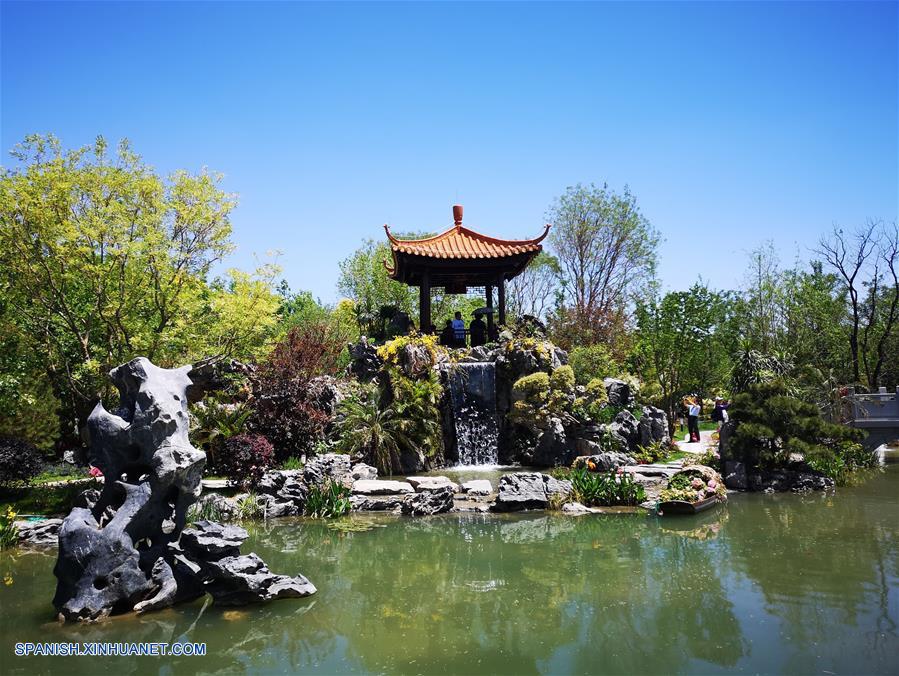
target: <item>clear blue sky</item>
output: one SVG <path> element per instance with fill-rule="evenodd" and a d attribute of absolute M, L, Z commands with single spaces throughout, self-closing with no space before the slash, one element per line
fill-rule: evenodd
<path fill-rule="evenodd" d="M 897 3 L 429 4 L 96 3 L 2 2 L 2 147 L 5 153 L 28 132 L 54 132 L 68 147 L 88 143 L 99 133 L 114 141 L 125 136 L 160 171 L 209 167 L 226 174 L 226 188 L 241 195 L 233 220 L 238 250 L 227 263 L 249 269 L 255 255 L 277 248 L 291 287 L 309 289 L 328 302 L 336 299 L 337 264 L 366 237 L 381 238 L 385 221 L 398 230 L 438 230 L 451 225 L 451 204 L 464 203 L 467 224 L 498 236 L 523 237 L 538 234 L 552 199 L 576 181 L 630 185 L 646 215 L 665 237 L 659 273 L 668 288 L 685 288 L 700 275 L 716 287 L 735 287 L 742 279 L 747 251 L 771 238 L 788 264 L 835 222 L 851 227 L 870 217 L 897 220 L 897 60 Z"/>

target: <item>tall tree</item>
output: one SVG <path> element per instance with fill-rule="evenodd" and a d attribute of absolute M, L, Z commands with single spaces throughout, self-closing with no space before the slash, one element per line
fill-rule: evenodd
<path fill-rule="evenodd" d="M 733 351 L 737 336 L 732 319 L 732 298 L 729 294 L 713 291 L 699 282 L 685 292 L 670 292 L 659 298 L 658 294 L 651 294 L 637 303 L 636 311 L 637 327 L 636 357 L 642 372 L 653 379 L 659 388 L 661 402 L 667 413 L 672 430 L 681 398 L 688 394 L 708 395 L 712 389 L 722 387 L 729 371 L 729 356 Z"/>
<path fill-rule="evenodd" d="M 550 311 L 556 304 L 559 287 L 559 275 L 561 271 L 558 260 L 548 252 L 542 252 L 530 262 L 524 272 L 508 282 L 506 292 L 506 299 L 510 314 L 514 316 L 530 315 L 545 320 Z"/>
<path fill-rule="evenodd" d="M 818 252 L 841 279 L 845 287 L 849 308 L 849 333 L 848 337 L 850 360 L 853 381 L 873 389 L 880 385 L 888 346 L 899 316 L 899 228 L 896 223 L 888 226 L 881 222 L 872 220 L 849 234 L 836 227 L 831 233 L 820 240 Z"/>
<path fill-rule="evenodd" d="M 226 354 L 259 346 L 276 321 L 277 300 L 266 281 L 233 271 L 224 281 L 209 285 L 206 280 L 211 267 L 230 251 L 230 214 L 236 199 L 220 189 L 217 174 L 176 172 L 166 179 L 157 175 L 123 141 L 113 155 L 102 137 L 90 146 L 67 152 L 53 136 L 31 136 L 12 153 L 18 164 L 0 172 L 0 288 L 11 310 L 5 314 L 32 342 L 30 347 L 42 356 L 46 373 L 63 408 L 68 430 L 74 417 L 80 423 L 107 386 L 106 370 L 139 354 L 165 365 L 211 352 Z"/>
<path fill-rule="evenodd" d="M 614 338 L 612 328 L 622 326 L 621 318 L 635 298 L 635 294 L 651 276 L 654 269 L 660 237 L 640 211 L 635 197 L 626 186 L 620 195 L 605 185 L 601 187 L 579 185 L 568 188 L 549 209 L 548 216 L 553 225 L 550 240 L 560 265 L 565 307 L 563 318 L 579 328 L 581 343 Z"/>

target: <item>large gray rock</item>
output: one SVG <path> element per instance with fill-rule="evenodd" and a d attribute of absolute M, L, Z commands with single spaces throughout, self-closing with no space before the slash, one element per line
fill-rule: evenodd
<path fill-rule="evenodd" d="M 306 401 L 317 409 L 332 417 L 337 413 L 337 409 L 340 403 L 344 398 L 344 394 L 340 386 L 340 382 L 332 376 L 325 375 L 316 377 L 310 380 L 307 386 L 306 393 Z"/>
<path fill-rule="evenodd" d="M 352 466 L 351 477 L 353 481 L 360 480 L 373 480 L 377 479 L 378 473 L 375 467 L 362 463 L 358 463 Z"/>
<path fill-rule="evenodd" d="M 323 484 L 326 479 L 350 485 L 351 481 L 350 477 L 352 472 L 351 458 L 348 454 L 326 453 L 308 459 L 303 470 L 303 476 L 306 484 L 310 486 Z"/>
<path fill-rule="evenodd" d="M 493 506 L 494 511 L 504 512 L 528 509 L 544 509 L 548 507 L 551 500 L 561 499 L 570 494 L 572 486 L 570 481 L 564 480 L 558 480 L 548 475 L 539 473 L 519 473 L 503 475 L 499 481 L 497 499 Z"/>
<path fill-rule="evenodd" d="M 424 476 L 416 477 L 406 477 L 406 482 L 410 484 L 416 492 L 432 491 L 447 488 L 454 492 L 459 491 L 459 486 L 447 477 L 443 476 Z"/>
<path fill-rule="evenodd" d="M 723 479 L 727 488 L 735 490 L 746 490 L 748 487 L 748 478 L 745 463 L 739 461 L 729 460 L 723 461 Z"/>
<path fill-rule="evenodd" d="M 411 500 L 411 495 L 407 493 L 404 494 L 398 494 L 377 496 L 359 495 L 351 495 L 350 500 L 351 508 L 355 511 L 379 511 L 400 512 L 406 501 Z"/>
<path fill-rule="evenodd" d="M 19 543 L 21 545 L 40 547 L 56 547 L 58 540 L 58 536 L 63 520 L 56 518 L 33 522 L 25 521 L 17 521 L 16 524 Z"/>
<path fill-rule="evenodd" d="M 272 573 L 261 559 L 254 552 L 246 555 L 229 556 L 201 563 L 202 570 L 208 577 L 207 589 L 217 604 L 226 606 L 243 605 L 283 598 L 295 598 L 308 596 L 316 592 L 314 585 L 302 575 L 291 577 Z"/>
<path fill-rule="evenodd" d="M 402 513 L 412 516 L 427 516 L 450 511 L 453 507 L 454 501 L 454 491 L 449 485 L 419 492 L 401 506 Z"/>
<path fill-rule="evenodd" d="M 304 470 L 271 470 L 264 474 L 257 487 L 260 494 L 273 498 L 265 501 L 273 513 L 278 512 L 277 516 L 292 515 L 303 512 L 308 494 L 308 488 L 304 476 Z M 292 505 L 292 509 L 288 507 L 276 507 L 276 505 Z M 269 512 L 268 517 L 277 515 Z"/>
<path fill-rule="evenodd" d="M 577 454 L 575 444 L 569 440 L 564 426 L 561 420 L 557 418 L 550 418 L 545 429 L 539 433 L 533 455 L 532 462 L 534 466 L 543 467 L 567 466 Z"/>
<path fill-rule="evenodd" d="M 205 520 L 201 520 L 192 527 L 184 530 L 179 543 L 182 550 L 193 558 L 199 560 L 214 559 L 239 555 L 240 546 L 248 537 L 247 530 L 235 525 L 225 525 Z"/>
<path fill-rule="evenodd" d="M 84 493 L 59 530 L 59 556 L 54 570 L 58 583 L 53 602 L 62 620 L 96 621 L 114 612 L 151 610 L 199 596 L 209 585 L 199 576 L 204 564 L 225 554 L 239 554 L 242 529 L 207 522 L 203 529 L 184 530 L 187 510 L 200 494 L 205 454 L 191 445 L 188 438 L 187 390 L 192 384 L 186 373 L 192 368 L 161 369 L 142 357 L 111 370 L 110 377 L 120 393 L 120 407 L 112 414 L 99 403 L 87 420 L 93 464 L 102 470 L 106 481 L 99 495 Z M 183 536 L 184 550 L 178 541 Z"/>
<path fill-rule="evenodd" d="M 410 483 L 397 481 L 377 480 L 360 480 L 354 482 L 352 486 L 352 491 L 354 495 L 380 495 L 403 494 L 415 492 L 413 487 Z"/>
<path fill-rule="evenodd" d="M 606 389 L 610 405 L 615 406 L 629 406 L 632 402 L 630 385 L 624 381 L 613 378 L 605 378 L 603 381 Z"/>
<path fill-rule="evenodd" d="M 376 378 L 383 364 L 383 360 L 378 356 L 376 347 L 370 344 L 364 335 L 356 344 L 351 343 L 347 345 L 351 358 L 349 369 L 350 373 L 361 381 L 366 382 Z"/>
<path fill-rule="evenodd" d="M 493 488 L 489 480 L 473 480 L 462 483 L 461 488 L 463 493 L 471 495 L 488 495 L 493 492 Z"/>
<path fill-rule="evenodd" d="M 635 416 L 629 410 L 623 410 L 618 413 L 610 426 L 611 431 L 624 439 L 629 450 L 635 450 L 640 443 L 640 439 L 639 424 Z"/>
<path fill-rule="evenodd" d="M 658 408 L 650 406 L 644 406 L 642 410 L 642 415 L 638 423 L 639 439 L 639 445 L 646 447 L 654 443 L 660 443 L 667 444 L 671 441 L 668 428 L 668 421 L 666 413 Z"/>

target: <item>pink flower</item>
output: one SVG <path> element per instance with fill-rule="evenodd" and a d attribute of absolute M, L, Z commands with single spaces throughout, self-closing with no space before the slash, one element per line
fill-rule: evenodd
<path fill-rule="evenodd" d="M 93 466 L 91 466 L 89 471 L 89 475 L 92 477 L 98 477 L 103 476 L 103 472 L 98 468 Z"/>
<path fill-rule="evenodd" d="M 697 490 L 704 488 L 705 486 L 704 482 L 700 479 L 698 478 L 694 478 L 691 483 L 692 488 L 696 489 Z"/>
<path fill-rule="evenodd" d="M 715 480 L 713 479 L 708 482 L 708 488 L 709 488 L 713 489 L 717 487 L 717 484 Z"/>

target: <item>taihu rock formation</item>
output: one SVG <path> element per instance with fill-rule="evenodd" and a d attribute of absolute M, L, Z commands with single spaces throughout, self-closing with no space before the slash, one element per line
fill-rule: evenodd
<path fill-rule="evenodd" d="M 59 582 L 53 602 L 62 620 L 94 621 L 115 613 L 152 610 L 210 593 L 218 603 L 233 604 L 313 594 L 316 588 L 303 576 L 289 577 L 273 574 L 255 554 L 241 555 L 238 548 L 247 535 L 243 529 L 201 521 L 195 529 L 185 529 L 188 507 L 199 497 L 206 454 L 189 444 L 188 394 L 190 365 L 177 369 L 161 369 L 142 357 L 111 370 L 110 376 L 120 393 L 120 407 L 111 413 L 98 403 L 88 420 L 92 463 L 101 469 L 106 480 L 102 492 L 86 495 L 71 511 L 60 528 L 58 560 L 54 572 Z"/>

